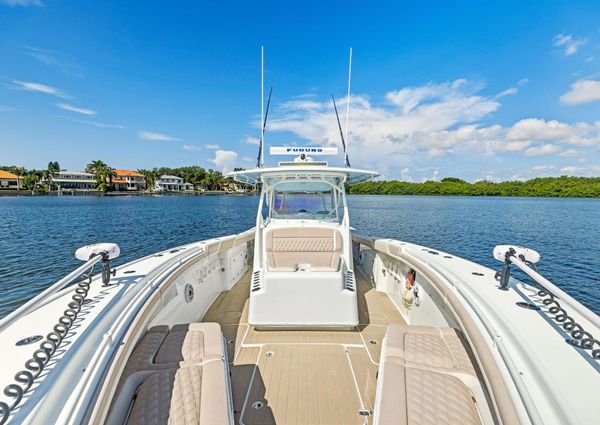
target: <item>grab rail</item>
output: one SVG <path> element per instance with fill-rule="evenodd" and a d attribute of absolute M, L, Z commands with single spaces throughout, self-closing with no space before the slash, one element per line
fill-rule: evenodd
<path fill-rule="evenodd" d="M 94 265 L 103 259 L 102 255 L 97 255 L 87 261 L 82 265 L 66 276 L 33 298 L 23 305 L 0 320 L 0 332 L 2 331 L 15 322 L 33 311 L 41 304 L 46 301 L 46 298 L 58 292 L 76 280 L 81 276 L 93 268 Z"/>
<path fill-rule="evenodd" d="M 544 287 L 558 298 L 563 300 L 578 313 L 595 326 L 600 328 L 600 317 L 587 308 L 585 306 L 538 273 L 516 256 L 512 255 L 510 257 L 511 262 L 525 273 L 538 284 Z"/>
<path fill-rule="evenodd" d="M 507 269 L 507 276 L 510 276 L 510 264 L 513 264 L 529 276 L 537 285 L 539 297 L 549 297 L 541 302 L 548 307 L 551 314 L 554 314 L 554 319 L 571 335 L 573 344 L 584 349 L 591 350 L 591 356 L 595 359 L 600 359 L 600 341 L 596 338 L 566 312 L 557 299 L 565 302 L 570 307 L 591 323 L 595 328 L 600 328 L 600 317 L 587 308 L 533 269 L 512 249 L 506 252 L 506 256 L 505 269 Z M 598 345 L 598 349 L 593 347 Z"/>
<path fill-rule="evenodd" d="M 209 250 L 207 245 L 203 244 L 186 251 L 164 263 L 152 271 L 137 284 L 140 289 L 132 298 L 121 314 L 107 331 L 103 334 L 101 342 L 94 355 L 89 361 L 88 366 L 79 380 L 78 388 L 66 402 L 65 406 L 72 406 L 69 410 L 63 410 L 57 423 L 72 424 L 79 423 L 81 408 L 93 389 L 90 382 L 99 365 L 106 364 L 111 345 L 120 340 L 124 331 L 124 325 L 132 321 L 134 316 L 148 298 L 161 283 L 170 276 L 172 272 L 184 264 L 194 260 L 199 256 L 206 254 Z"/>

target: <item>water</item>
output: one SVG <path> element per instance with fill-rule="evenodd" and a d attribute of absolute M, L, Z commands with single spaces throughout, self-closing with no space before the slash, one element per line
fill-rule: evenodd
<path fill-rule="evenodd" d="M 120 264 L 148 254 L 182 244 L 243 231 L 254 226 L 258 196 L 74 197 L 47 197 L 0 198 L 0 317 L 5 315 L 81 264 L 73 255 L 76 248 L 90 243 L 107 241 L 119 243 L 122 255 L 115 263 Z M 542 253 L 540 269 L 545 276 L 596 312 L 600 313 L 600 200 L 592 199 L 439 197 L 386 196 L 350 196 L 348 200 L 352 224 L 361 235 L 405 240 L 452 253 L 496 269 L 500 269 L 500 263 L 492 258 L 492 249 L 496 244 L 511 243 L 530 247 Z"/>

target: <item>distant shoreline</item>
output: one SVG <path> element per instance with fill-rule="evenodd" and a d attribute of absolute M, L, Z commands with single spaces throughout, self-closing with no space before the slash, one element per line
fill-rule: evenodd
<path fill-rule="evenodd" d="M 399 181 L 395 180 L 389 181 L 370 181 L 348 185 L 348 194 L 359 195 L 403 195 L 426 196 L 471 196 L 475 197 L 490 196 L 515 197 L 545 197 L 568 198 L 600 198 L 600 177 L 571 177 L 563 176 L 559 177 L 538 178 L 525 181 L 512 181 L 500 182 L 482 181 L 470 183 L 460 179 L 451 177 L 445 178 L 440 181 L 427 181 L 419 183 Z"/>
<path fill-rule="evenodd" d="M 5 189 L 7 190 L 0 190 L 0 197 L 21 197 L 44 196 L 54 197 L 57 196 L 76 196 L 83 197 L 87 196 L 106 197 L 131 196 L 212 196 L 216 195 L 243 196 L 255 195 L 259 192 L 239 192 L 217 191 L 191 192 L 138 192 L 134 191 L 128 192 L 123 191 L 115 192 L 87 191 L 66 191 L 58 192 L 54 191 L 49 193 L 41 191 L 17 190 Z"/>

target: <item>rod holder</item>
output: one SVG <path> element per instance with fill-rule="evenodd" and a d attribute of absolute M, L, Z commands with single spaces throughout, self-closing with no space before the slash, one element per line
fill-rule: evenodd
<path fill-rule="evenodd" d="M 111 270 L 110 265 L 110 258 L 108 254 L 109 253 L 103 252 L 100 254 L 102 257 L 102 278 L 103 286 L 108 286 L 110 282 L 111 277 L 114 277 L 116 274 L 116 269 Z"/>

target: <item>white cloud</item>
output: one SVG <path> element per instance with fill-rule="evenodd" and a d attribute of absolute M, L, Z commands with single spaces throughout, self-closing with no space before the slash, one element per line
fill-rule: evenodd
<path fill-rule="evenodd" d="M 407 169 L 408 175 L 416 181 L 430 176 L 431 171 L 423 172 L 414 167 L 429 164 L 433 157 L 442 176 L 457 174 L 446 166 L 456 158 L 468 161 L 493 161 L 502 165 L 505 155 L 531 157 L 554 154 L 579 147 L 600 146 L 600 121 L 590 123 L 582 122 L 569 123 L 538 118 L 526 118 L 509 125 L 487 124 L 493 113 L 500 108 L 500 100 L 494 97 L 481 94 L 481 88 L 464 80 L 458 81 L 439 84 L 431 83 L 421 87 L 411 87 L 389 92 L 383 102 L 358 94 L 351 97 L 349 143 L 350 160 L 355 167 L 376 169 L 387 178 L 397 178 L 403 169 Z M 340 147 L 339 132 L 331 101 L 322 100 L 317 108 L 314 100 L 304 109 L 291 107 L 299 104 L 296 100 L 273 110 L 270 132 L 288 133 L 288 140 L 301 139 L 300 143 Z M 502 179 L 506 179 L 520 170 L 510 170 L 502 173 Z"/>
<path fill-rule="evenodd" d="M 495 99 L 498 99 L 505 96 L 517 94 L 519 90 L 518 89 L 514 87 L 511 87 L 501 92 L 495 96 Z"/>
<path fill-rule="evenodd" d="M 146 131 L 140 131 L 138 132 L 138 136 L 141 140 L 156 141 L 177 141 L 181 140 L 181 139 L 165 134 L 161 133 Z"/>
<path fill-rule="evenodd" d="M 260 138 L 250 137 L 252 136 L 246 136 L 244 140 L 243 139 L 243 143 L 251 145 L 259 145 L 260 143 Z"/>
<path fill-rule="evenodd" d="M 250 157 L 242 157 L 242 161 L 250 163 L 252 163 L 256 160 Z"/>
<path fill-rule="evenodd" d="M 569 56 L 575 54 L 580 47 L 586 43 L 586 39 L 578 39 L 574 38 L 571 34 L 560 34 L 555 36 L 553 40 L 553 46 L 557 48 L 561 48 L 565 56 Z"/>
<path fill-rule="evenodd" d="M 69 98 L 69 96 L 59 89 L 54 87 L 39 83 L 19 81 L 20 80 L 13 80 L 12 82 L 15 88 L 23 90 L 42 93 L 51 95 L 62 98 Z"/>
<path fill-rule="evenodd" d="M 569 149 L 567 150 L 562 152 L 557 156 L 564 157 L 575 157 L 579 156 L 583 154 L 583 152 L 573 149 Z"/>
<path fill-rule="evenodd" d="M 213 150 L 217 150 L 220 149 L 220 145 L 216 144 L 209 144 L 205 145 L 205 148 Z"/>
<path fill-rule="evenodd" d="M 585 61 L 586 63 L 590 63 L 590 62 L 594 61 L 594 56 L 591 56 L 587 57 Z"/>
<path fill-rule="evenodd" d="M 546 120 L 534 118 L 522 119 L 516 123 L 507 131 L 506 136 L 507 140 L 532 142 L 541 141 L 552 141 L 555 143 L 567 144 L 581 146 L 588 146 L 600 143 L 600 121 L 593 124 L 593 125 L 582 122 L 574 124 L 568 124 L 553 120 L 546 121 Z"/>
<path fill-rule="evenodd" d="M 529 118 L 521 120 L 514 124 L 507 133 L 507 138 L 510 140 L 550 140 L 567 137 L 571 131 L 569 125 L 554 120 L 550 121 L 546 121 L 542 119 Z"/>
<path fill-rule="evenodd" d="M 407 167 L 401 171 L 400 180 L 403 181 L 412 182 L 413 180 L 410 173 L 410 169 Z"/>
<path fill-rule="evenodd" d="M 56 108 L 57 107 L 64 110 L 81 114 L 86 115 L 96 115 L 96 111 L 86 108 L 82 108 L 74 106 L 70 104 L 63 103 L 60 103 L 56 104 Z"/>
<path fill-rule="evenodd" d="M 527 148 L 525 151 L 525 156 L 538 156 L 547 155 L 559 152 L 561 150 L 558 146 L 551 144 L 543 144 L 543 145 Z"/>
<path fill-rule="evenodd" d="M 600 165 L 597 165 L 589 167 L 578 167 L 570 165 L 559 166 L 553 165 L 539 165 L 531 168 L 531 172 L 527 173 L 529 178 L 543 176 L 558 176 L 562 175 L 579 176 L 588 176 L 597 177 L 598 173 L 600 173 Z"/>
<path fill-rule="evenodd" d="M 446 155 L 446 151 L 442 149 L 434 148 L 432 148 L 427 151 L 427 155 L 430 157 L 442 157 Z"/>
<path fill-rule="evenodd" d="M 20 111 L 17 109 L 12 107 L 1 105 L 0 106 L 0 112 L 13 112 Z"/>
<path fill-rule="evenodd" d="M 73 120 L 73 121 L 93 126 L 100 128 L 106 128 L 110 129 L 111 128 L 118 129 L 122 129 L 126 128 L 125 126 L 116 124 L 109 124 L 96 122 L 92 121 L 82 120 Z"/>
<path fill-rule="evenodd" d="M 568 105 L 576 105 L 593 102 L 600 100 L 600 81 L 592 80 L 579 80 L 572 84 L 570 90 L 560 97 L 561 102 Z"/>
<path fill-rule="evenodd" d="M 79 77 L 83 77 L 83 71 L 81 67 L 75 63 L 75 60 L 70 56 L 57 51 L 28 46 L 23 46 L 23 51 L 25 54 L 46 65 L 56 69 L 66 75 Z"/>
<path fill-rule="evenodd" d="M 183 146 L 182 144 L 182 149 L 188 151 L 197 151 L 201 150 L 201 148 L 197 146 L 188 144 L 184 144 Z"/>
<path fill-rule="evenodd" d="M 519 80 L 517 84 L 520 86 L 526 85 L 529 81 L 529 79 L 527 78 L 523 78 Z"/>
<path fill-rule="evenodd" d="M 228 172 L 233 171 L 238 157 L 238 153 L 234 151 L 230 151 L 219 149 L 215 151 L 215 158 L 210 161 L 224 173 Z"/>
<path fill-rule="evenodd" d="M 0 4 L 3 4 L 11 7 L 20 6 L 43 6 L 43 4 L 41 0 L 0 0 Z"/>
<path fill-rule="evenodd" d="M 498 109 L 501 105 L 497 100 L 476 94 L 478 87 L 464 80 L 437 84 L 431 83 L 421 87 L 410 87 L 387 93 L 386 103 L 374 105 L 369 98 L 363 95 L 351 96 L 349 147 L 351 157 L 359 158 L 363 165 L 389 163 L 398 158 L 406 158 L 422 149 L 426 150 L 435 149 L 429 153 L 439 157 L 442 153 L 440 149 L 447 150 L 458 142 L 450 139 L 459 139 L 461 130 L 449 137 L 447 133 L 449 128 L 476 122 Z M 314 144 L 336 146 L 340 144 L 339 133 L 331 101 L 325 101 L 316 107 L 313 101 L 308 109 L 294 109 L 288 102 L 273 112 L 270 128 L 271 132 L 289 132 Z M 344 103 L 346 99 L 341 99 L 339 103 Z"/>
<path fill-rule="evenodd" d="M 452 83 L 431 84 L 421 87 L 408 88 L 388 93 L 384 104 L 373 104 L 367 96 L 356 95 L 351 98 L 349 149 L 353 164 L 365 167 L 376 167 L 384 173 L 395 167 L 405 167 L 423 158 L 465 153 L 493 155 L 507 153 L 531 156 L 560 152 L 560 145 L 586 146 L 600 145 L 600 121 L 591 125 L 583 122 L 569 124 L 554 120 L 545 120 L 537 118 L 526 118 L 506 127 L 495 124 L 483 126 L 479 123 L 500 107 L 498 100 L 473 93 L 472 85 L 463 79 Z M 308 109 L 295 109 L 286 103 L 284 109 L 275 109 L 270 127 L 272 132 L 289 132 L 313 144 L 339 146 L 339 132 L 331 104 L 323 101 L 317 109 L 313 102 Z"/>
<path fill-rule="evenodd" d="M 565 166 L 560 169 L 560 172 L 564 174 L 568 174 L 572 175 L 575 174 L 580 173 L 586 169 L 584 168 L 583 168 L 572 166 Z"/>

